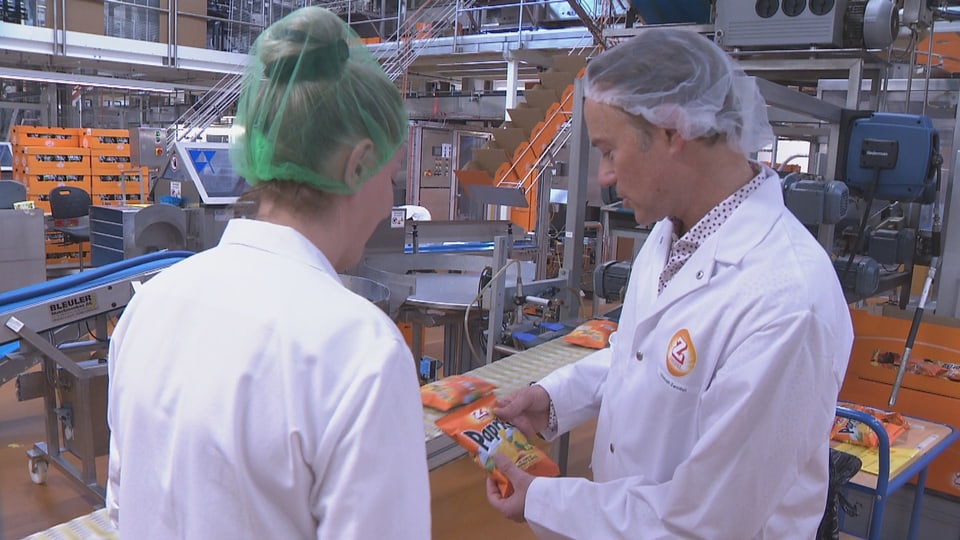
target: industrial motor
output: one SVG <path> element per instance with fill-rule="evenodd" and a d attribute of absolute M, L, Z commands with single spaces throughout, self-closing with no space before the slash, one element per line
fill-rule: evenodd
<path fill-rule="evenodd" d="M 803 0 L 758 0 L 754 2 L 746 1 L 717 1 L 716 10 L 715 34 L 717 43 L 725 47 L 759 48 L 770 47 L 799 47 L 820 46 L 837 48 L 880 49 L 888 47 L 898 35 L 900 23 L 896 3 L 892 0 L 824 0 L 807 2 Z"/>
<path fill-rule="evenodd" d="M 610 302 L 622 301 L 629 279 L 632 267 L 631 263 L 618 261 L 609 261 L 597 265 L 593 273 L 594 295 Z"/>
<path fill-rule="evenodd" d="M 792 213 L 804 224 L 814 226 L 825 224 L 835 224 L 845 217 L 848 211 L 849 203 L 849 197 L 847 185 L 839 181 L 831 181 L 823 182 L 815 180 L 803 179 L 798 173 L 791 173 L 782 180 L 783 193 L 785 204 Z"/>

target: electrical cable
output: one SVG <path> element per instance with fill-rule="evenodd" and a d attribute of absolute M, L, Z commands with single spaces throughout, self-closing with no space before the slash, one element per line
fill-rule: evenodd
<path fill-rule="evenodd" d="M 518 275 L 522 270 L 519 260 L 514 259 L 510 259 L 503 267 L 493 274 L 492 278 L 480 288 L 476 296 L 469 303 L 465 311 L 463 323 L 464 329 L 464 334 L 469 350 L 476 360 L 482 363 L 486 360 L 479 355 L 474 346 L 470 337 L 469 326 L 469 315 L 473 305 L 482 299 L 483 292 L 491 286 L 499 277 L 503 273 L 513 264 L 517 264 L 517 269 Z"/>
<path fill-rule="evenodd" d="M 89 319 L 84 321 L 87 332 L 94 340 L 98 342 L 105 343 L 108 341 L 107 338 L 101 338 L 96 335 L 94 331 L 90 329 L 89 323 Z"/>
<path fill-rule="evenodd" d="M 868 187 L 865 200 L 865 205 L 860 222 L 855 242 L 848 258 L 846 266 L 840 280 L 842 286 L 846 281 L 855 256 L 860 249 L 870 210 L 873 203 L 876 188 L 879 181 L 880 168 L 875 166 L 873 177 L 871 183 Z"/>
<path fill-rule="evenodd" d="M 83 321 L 85 325 L 87 332 L 94 340 L 98 342 L 105 343 L 109 341 L 109 338 L 101 338 L 97 336 L 93 330 L 91 330 L 89 324 L 90 320 L 88 319 Z M 115 327 L 118 321 L 118 318 L 111 315 L 110 314 L 116 311 L 122 311 L 124 308 L 118 308 L 120 309 L 108 312 L 107 311 L 104 315 L 108 317 L 108 319 L 106 323 L 108 328 L 112 326 Z"/>
<path fill-rule="evenodd" d="M 918 36 L 917 30 L 910 28 L 910 38 L 906 46 L 902 50 L 902 54 L 897 58 L 895 60 L 900 63 L 906 61 L 908 56 L 911 56 L 916 45 L 916 41 Z M 893 49 L 891 46 L 891 50 L 900 50 L 898 49 Z"/>

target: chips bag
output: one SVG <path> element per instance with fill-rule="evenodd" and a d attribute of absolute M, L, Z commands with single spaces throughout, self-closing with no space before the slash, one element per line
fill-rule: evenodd
<path fill-rule="evenodd" d="M 489 382 L 479 378 L 467 375 L 453 375 L 425 385 L 421 386 L 421 401 L 425 405 L 444 412 L 454 407 L 472 402 L 483 396 L 492 392 L 497 387 Z"/>
<path fill-rule="evenodd" d="M 830 438 L 835 441 L 855 444 L 860 446 L 875 447 L 879 446 L 879 440 L 876 433 L 867 425 L 858 421 L 842 417 L 836 415 Z M 909 423 L 900 413 L 887 411 L 850 403 L 841 403 L 843 406 L 866 413 L 878 420 L 885 429 L 891 444 L 909 429 Z"/>
<path fill-rule="evenodd" d="M 608 346 L 610 335 L 617 330 L 618 325 L 614 321 L 603 319 L 592 319 L 585 322 L 563 337 L 563 340 L 569 343 L 579 345 L 590 348 L 602 349 Z"/>
<path fill-rule="evenodd" d="M 495 395 L 488 395 L 469 405 L 456 410 L 437 420 L 436 425 L 449 436 L 455 440 L 469 452 L 476 462 L 488 472 L 496 482 L 502 497 L 508 497 L 514 492 L 509 480 L 494 466 L 493 453 L 500 453 L 507 456 L 521 469 L 534 476 L 559 476 L 559 468 L 544 452 L 529 442 L 525 435 L 518 429 L 493 414 L 492 409 L 496 401 Z"/>

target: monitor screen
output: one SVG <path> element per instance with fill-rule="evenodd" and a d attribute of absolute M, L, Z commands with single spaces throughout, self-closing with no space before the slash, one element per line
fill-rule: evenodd
<path fill-rule="evenodd" d="M 250 187 L 243 179 L 234 173 L 229 155 L 229 149 L 226 144 L 221 147 L 212 147 L 208 145 L 187 147 L 187 151 L 200 183 L 209 198 L 238 197 Z"/>

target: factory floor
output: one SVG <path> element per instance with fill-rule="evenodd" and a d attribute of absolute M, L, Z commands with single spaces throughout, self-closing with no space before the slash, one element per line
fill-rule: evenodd
<path fill-rule="evenodd" d="M 64 475 L 51 467 L 45 485 L 35 485 L 30 479 L 25 451 L 38 441 L 44 440 L 42 400 L 16 401 L 16 383 L 12 381 L 0 387 L 0 540 L 18 540 L 28 535 L 91 512 L 95 508 Z M 462 458 L 430 472 L 433 538 L 440 540 L 464 540 L 496 538 L 519 540 L 536 538 L 525 525 L 509 522 L 486 503 L 484 483 L 485 476 L 478 466 L 468 459 Z M 574 430 L 571 436 L 568 475 L 573 476 L 587 476 L 595 423 Z M 426 330 L 425 354 L 437 356 L 442 354 L 442 329 L 438 327 Z M 106 467 L 105 457 L 99 460 L 97 467 L 102 477 Z"/>

